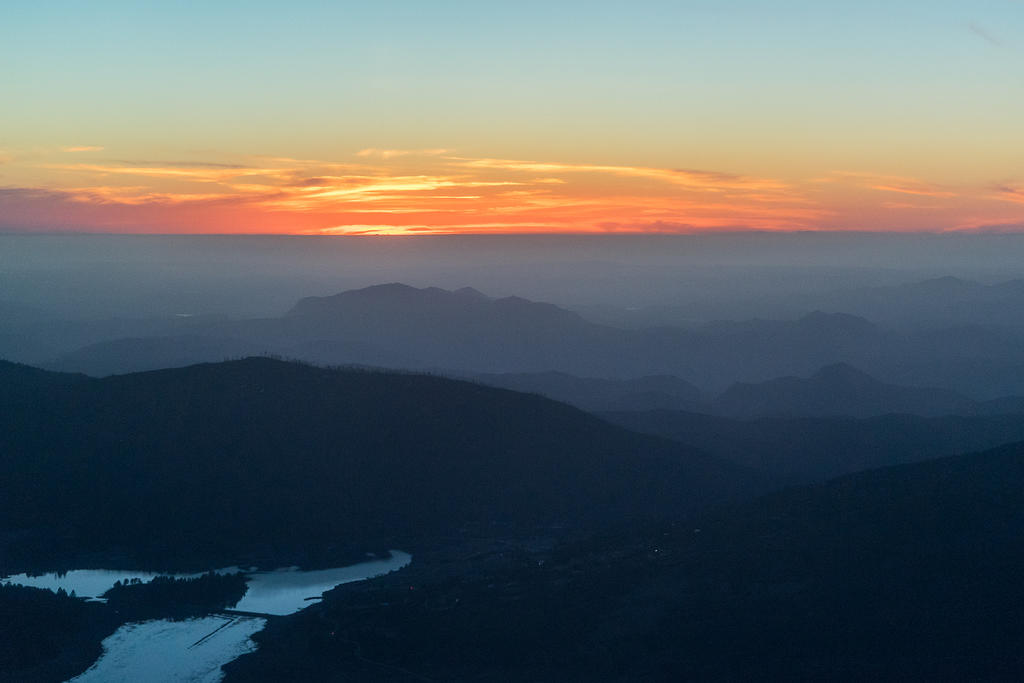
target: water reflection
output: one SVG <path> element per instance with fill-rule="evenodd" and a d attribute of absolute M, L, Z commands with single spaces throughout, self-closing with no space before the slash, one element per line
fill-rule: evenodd
<path fill-rule="evenodd" d="M 240 611 L 277 615 L 291 614 L 309 604 L 308 598 L 319 598 L 322 593 L 344 583 L 366 579 L 400 569 L 411 561 L 411 554 L 392 549 L 390 557 L 338 568 L 307 571 L 289 568 L 272 571 L 251 571 L 233 567 L 217 569 L 215 573 L 224 574 L 240 572 L 247 575 L 247 591 L 235 608 Z M 56 591 L 61 588 L 70 594 L 73 590 L 78 597 L 98 599 L 118 581 L 124 583 L 136 579 L 145 583 L 162 574 L 149 572 L 91 569 L 31 576 L 20 574 L 3 578 L 0 583 L 20 585 Z M 170 575 L 176 578 L 197 578 L 203 573 Z"/>
<path fill-rule="evenodd" d="M 248 590 L 234 610 L 275 615 L 284 615 L 297 611 L 310 603 L 309 598 L 319 598 L 324 592 L 342 584 L 374 577 L 402 568 L 411 561 L 411 555 L 392 549 L 390 558 L 366 562 L 351 566 L 324 570 L 302 571 L 295 569 L 284 569 L 271 572 L 258 572 L 249 574 Z"/>
<path fill-rule="evenodd" d="M 157 620 L 125 624 L 103 641 L 103 654 L 89 669 L 69 683 L 187 682 L 214 683 L 222 678 L 221 666 L 256 647 L 250 637 L 264 627 L 266 620 L 256 616 L 242 616 L 229 613 L 179 621 Z M 217 574 L 243 572 L 247 577 L 247 592 L 231 611 L 272 615 L 290 614 L 321 598 L 323 593 L 339 585 L 382 575 L 406 566 L 412 559 L 408 553 L 392 549 L 389 557 L 340 568 L 306 571 L 290 568 L 268 571 L 248 571 L 233 567 L 216 570 Z M 1 578 L 0 583 L 17 584 L 56 591 L 61 588 L 80 597 L 97 599 L 118 581 L 150 581 L 158 573 L 111 570 L 74 570 L 37 576 L 22 574 Z M 195 578 L 202 574 L 173 574 L 177 578 Z"/>
<path fill-rule="evenodd" d="M 255 644 L 249 638 L 266 624 L 266 619 L 222 616 L 212 616 L 181 621 L 157 620 L 123 625 L 112 635 L 103 641 L 103 655 L 91 668 L 68 683 L 175 682 L 214 683 L 222 678 L 221 666 L 253 649 Z"/>

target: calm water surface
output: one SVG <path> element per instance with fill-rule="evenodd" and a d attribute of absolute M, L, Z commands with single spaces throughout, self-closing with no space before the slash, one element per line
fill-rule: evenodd
<path fill-rule="evenodd" d="M 263 628 L 267 620 L 258 617 L 218 614 L 184 621 L 156 620 L 125 624 L 103 641 L 103 655 L 86 672 L 73 679 L 71 683 L 183 682 L 212 683 L 222 679 L 221 666 L 255 648 L 250 636 Z M 271 615 L 291 614 L 320 599 L 323 593 L 341 584 L 372 578 L 405 567 L 412 559 L 408 553 L 392 549 L 390 558 L 373 560 L 346 567 L 310 571 L 288 568 L 271 571 L 248 571 L 234 567 L 219 569 L 217 573 L 243 572 L 247 577 L 247 591 L 233 609 L 244 612 Z M 74 570 L 63 573 L 52 573 L 33 577 L 23 574 L 2 578 L 0 582 L 56 590 L 61 588 L 80 597 L 97 599 L 118 581 L 148 581 L 161 574 L 147 572 L 108 570 Z M 202 574 L 173 574 L 177 578 L 194 578 Z"/>

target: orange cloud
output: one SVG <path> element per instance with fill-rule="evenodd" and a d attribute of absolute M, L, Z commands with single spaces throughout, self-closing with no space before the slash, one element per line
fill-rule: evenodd
<path fill-rule="evenodd" d="M 467 168 L 521 171 L 537 173 L 591 173 L 651 179 L 699 190 L 718 192 L 737 189 L 758 190 L 783 190 L 787 188 L 786 184 L 776 180 L 753 178 L 723 173 L 697 170 L 671 169 L 630 166 L 575 164 L 508 160 L 504 159 L 470 159 L 453 157 L 451 158 Z M 555 178 L 550 180 L 557 182 L 563 179 Z"/>
<path fill-rule="evenodd" d="M 312 234 L 405 234 L 471 232 L 521 232 L 761 230 L 895 229 L 944 230 L 972 224 L 1005 225 L 1020 221 L 1005 207 L 1024 203 L 1024 191 L 1011 185 L 953 189 L 916 178 L 861 172 L 839 171 L 807 180 L 781 179 L 705 170 L 456 156 L 443 149 L 401 150 L 366 149 L 346 161 L 257 156 L 199 161 L 107 160 L 90 164 L 24 156 L 6 168 L 33 179 L 5 195 L 0 227 L 61 221 L 99 229 L 211 232 L 280 232 Z"/>
<path fill-rule="evenodd" d="M 437 156 L 451 153 L 452 150 L 444 149 L 414 149 L 410 150 L 394 149 L 384 149 L 368 148 L 358 151 L 356 156 L 365 157 L 379 157 L 386 160 L 398 157 L 409 156 Z"/>
<path fill-rule="evenodd" d="M 1008 185 L 1002 185 L 995 188 L 996 193 L 995 198 L 1003 201 L 1007 201 L 1017 203 L 1024 203 L 1024 188 L 1016 187 Z"/>
<path fill-rule="evenodd" d="M 204 202 L 233 200 L 235 195 L 227 193 L 184 193 L 154 192 L 143 186 L 91 186 L 93 187 L 73 188 L 66 190 L 68 196 L 72 201 L 106 204 L 142 205 L 155 204 L 176 204 L 192 202 Z"/>
<path fill-rule="evenodd" d="M 220 182 L 248 176 L 269 176 L 281 179 L 291 170 L 283 168 L 256 168 L 224 166 L 197 165 L 192 167 L 181 165 L 151 166 L 116 164 L 79 164 L 48 164 L 43 167 L 55 170 L 70 171 L 103 176 L 108 175 L 129 175 L 162 178 L 180 179 L 201 182 Z"/>
<path fill-rule="evenodd" d="M 278 224 L 290 219 L 289 231 L 335 234 L 393 234 L 415 232 L 575 231 L 640 229 L 659 221 L 713 228 L 741 224 L 760 229 L 804 228 L 821 213 L 785 182 L 715 172 L 638 167 L 450 157 L 445 150 L 365 150 L 358 155 L 377 162 L 357 164 L 282 158 L 256 158 L 249 165 L 200 162 L 117 162 L 44 165 L 46 169 L 104 181 L 121 177 L 133 179 L 123 186 L 112 182 L 82 183 L 64 189 L 70 202 L 160 208 L 217 204 L 235 207 L 239 215 L 259 213 Z M 424 172 L 409 173 L 393 166 L 397 159 L 423 166 L 414 156 L 430 156 Z M 366 222 L 365 215 L 391 216 L 391 222 Z"/>
<path fill-rule="evenodd" d="M 864 187 L 874 190 L 922 196 L 941 198 L 957 197 L 956 193 L 915 178 L 882 175 L 862 172 L 851 172 L 841 171 L 832 174 L 839 178 L 857 181 Z"/>

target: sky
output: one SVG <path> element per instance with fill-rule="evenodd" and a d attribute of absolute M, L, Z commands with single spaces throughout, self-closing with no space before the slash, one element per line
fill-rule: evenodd
<path fill-rule="evenodd" d="M 359 234 L 739 231 L 743 230 L 1024 231 L 1024 0 L 846 2 L 634 0 L 478 2 L 387 0 L 372 2 L 27 2 L 8 0 L 0 11 L 0 231 Z"/>

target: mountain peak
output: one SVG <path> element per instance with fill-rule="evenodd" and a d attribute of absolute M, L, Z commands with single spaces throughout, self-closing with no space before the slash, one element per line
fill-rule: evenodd
<path fill-rule="evenodd" d="M 393 282 L 389 283 L 384 283 L 346 291 L 341 294 L 346 294 L 385 295 L 402 293 L 403 294 L 424 290 L 399 282 Z"/>
<path fill-rule="evenodd" d="M 967 280 L 951 275 L 947 275 L 921 281 L 908 286 L 922 289 L 941 292 L 951 292 L 971 290 L 985 286 L 980 283 L 971 280 Z"/>
<path fill-rule="evenodd" d="M 288 315 L 303 315 L 328 311 L 336 306 L 354 302 L 360 304 L 377 306 L 390 304 L 402 306 L 421 302 L 456 299 L 456 293 L 436 287 L 417 288 L 407 284 L 395 282 L 348 290 L 332 295 L 307 297 L 299 300 Z"/>
<path fill-rule="evenodd" d="M 452 291 L 452 294 L 472 299 L 484 301 L 490 300 L 490 298 L 478 290 L 472 287 L 466 286 Z"/>

